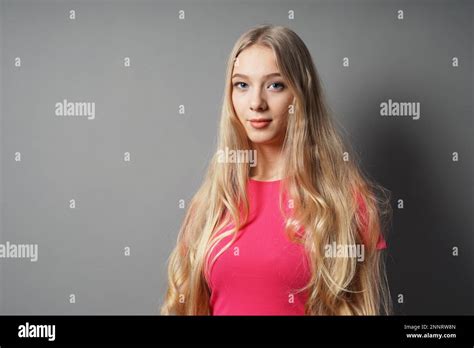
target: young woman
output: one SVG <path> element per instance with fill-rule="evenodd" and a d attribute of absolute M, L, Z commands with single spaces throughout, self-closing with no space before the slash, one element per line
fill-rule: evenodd
<path fill-rule="evenodd" d="M 391 303 L 381 249 L 387 247 L 382 233 L 382 216 L 390 212 L 389 201 L 382 186 L 372 182 L 364 175 L 336 130 L 325 102 L 318 75 L 307 47 L 295 32 L 283 26 L 261 25 L 246 32 L 237 41 L 229 57 L 220 127 L 218 151 L 212 159 L 202 185 L 191 201 L 168 264 L 168 287 L 160 314 L 191 315 L 370 315 L 391 313 Z M 223 161 L 220 150 L 255 152 L 256 162 L 231 160 Z M 383 195 L 378 197 L 374 189 L 380 189 Z"/>

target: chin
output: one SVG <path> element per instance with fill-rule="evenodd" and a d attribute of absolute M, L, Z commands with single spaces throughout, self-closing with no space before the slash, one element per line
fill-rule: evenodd
<path fill-rule="evenodd" d="M 274 138 L 274 136 L 272 135 L 260 135 L 250 134 L 249 137 L 250 141 L 255 144 L 264 144 L 271 143 Z"/>

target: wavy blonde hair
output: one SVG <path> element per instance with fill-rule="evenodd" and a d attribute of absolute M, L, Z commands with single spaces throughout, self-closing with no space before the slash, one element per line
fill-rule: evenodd
<path fill-rule="evenodd" d="M 311 280 L 301 291 L 309 291 L 305 309 L 305 315 L 368 315 L 391 314 L 392 308 L 383 255 L 375 248 L 382 229 L 383 216 L 392 216 L 387 190 L 368 179 L 359 167 L 359 160 L 338 134 L 325 101 L 318 74 L 309 51 L 298 35 L 289 28 L 264 24 L 253 28 L 242 35 L 234 45 L 227 64 L 225 91 L 219 129 L 218 149 L 252 149 L 252 145 L 232 106 L 232 91 L 231 78 L 235 61 L 241 51 L 253 45 L 261 45 L 272 49 L 282 76 L 294 94 L 294 112 L 289 113 L 286 134 L 282 149 L 285 166 L 279 205 L 286 222 L 285 231 L 292 241 L 304 244 L 311 267 Z M 208 278 L 207 269 L 235 240 L 237 231 L 245 224 L 249 211 L 249 205 L 246 188 L 250 172 L 248 163 L 219 163 L 216 152 L 210 163 L 202 185 L 192 199 L 179 232 L 176 245 L 168 260 L 168 286 L 161 308 L 162 315 L 210 315 Z M 359 263 L 356 258 L 324 258 L 324 246 L 334 242 L 345 245 L 365 244 L 365 260 Z M 282 208 L 282 190 L 293 198 L 294 213 L 288 216 Z M 233 238 L 211 261 L 209 255 L 219 241 L 232 234 Z M 296 238 L 295 231 L 303 225 L 305 233 L 303 238 Z M 230 222 L 235 227 L 224 233 L 217 233 Z M 350 154 L 351 160 L 344 160 L 344 155 Z M 365 214 L 361 215 L 361 203 Z"/>

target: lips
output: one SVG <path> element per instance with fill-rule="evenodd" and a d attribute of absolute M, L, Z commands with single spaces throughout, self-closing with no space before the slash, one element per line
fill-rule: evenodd
<path fill-rule="evenodd" d="M 252 127 L 256 129 L 261 129 L 266 127 L 270 124 L 272 120 L 270 119 L 265 119 L 261 118 L 263 119 L 250 119 L 249 121 Z"/>

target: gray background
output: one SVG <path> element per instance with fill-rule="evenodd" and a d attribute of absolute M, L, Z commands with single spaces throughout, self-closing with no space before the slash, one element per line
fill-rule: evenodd
<path fill-rule="evenodd" d="M 393 193 L 394 218 L 387 240 L 389 282 L 394 298 L 403 293 L 406 302 L 394 304 L 397 314 L 473 314 L 473 216 L 472 212 L 473 4 L 469 1 L 50 1 L 0 1 L 1 79 L 1 242 L 39 244 L 39 260 L 0 259 L 0 314 L 157 314 L 166 286 L 166 260 L 174 244 L 185 211 L 177 206 L 180 199 L 189 200 L 197 189 L 215 145 L 223 91 L 226 59 L 236 39 L 249 28 L 262 23 L 284 24 L 295 30 L 307 44 L 319 70 L 330 104 L 371 176 Z M 385 100 L 421 102 L 421 118 L 384 118 L 379 115 L 379 104 Z M 96 102 L 96 119 L 55 117 L 54 104 L 63 100 Z M 406 208 L 398 211 L 394 201 L 404 199 Z M 125 56 L 131 57 L 132 68 L 122 67 Z M 450 67 L 453 55 L 461 60 L 458 68 Z M 76 9 L 76 21 L 68 20 L 69 9 Z M 405 20 L 396 19 L 397 9 L 405 10 Z M 22 58 L 22 68 L 13 67 L 14 57 Z M 123 152 L 131 152 L 132 162 L 123 162 Z M 342 68 L 342 57 L 350 57 L 350 67 Z M 461 161 L 452 163 L 451 154 L 457 150 Z M 178 20 L 178 10 L 186 10 L 186 20 Z M 451 255 L 453 245 L 461 249 L 458 258 Z M 22 153 L 22 162 L 14 162 L 14 152 Z M 186 115 L 178 115 L 178 105 L 185 105 Z M 131 256 L 124 256 L 123 247 L 131 246 Z M 288 20 L 288 10 L 295 10 L 295 20 Z M 76 199 L 76 210 L 68 207 L 71 198 Z M 69 303 L 69 294 L 76 294 L 76 304 Z"/>

